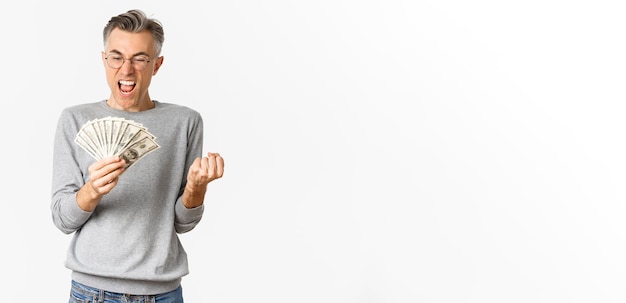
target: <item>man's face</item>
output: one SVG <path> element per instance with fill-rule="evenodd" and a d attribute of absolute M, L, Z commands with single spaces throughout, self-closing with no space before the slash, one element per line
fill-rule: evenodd
<path fill-rule="evenodd" d="M 163 57 L 155 58 L 156 52 L 153 38 L 149 31 L 145 31 L 138 33 L 134 33 L 128 32 L 115 28 L 111 33 L 106 44 L 106 48 L 102 54 L 102 58 L 106 74 L 107 82 L 111 90 L 111 94 L 107 103 L 110 107 L 122 110 L 131 111 L 139 111 L 151 108 L 152 105 L 148 91 L 152 76 L 156 74 L 162 63 Z M 111 66 L 116 58 L 118 63 L 123 59 L 123 64 L 118 68 L 111 68 Z M 148 60 L 144 68 L 141 60 Z M 107 57 L 109 57 L 109 64 L 107 64 Z"/>

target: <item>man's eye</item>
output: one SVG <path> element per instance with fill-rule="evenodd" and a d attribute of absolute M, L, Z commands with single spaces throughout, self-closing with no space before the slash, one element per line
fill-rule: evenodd
<path fill-rule="evenodd" d="M 147 58 L 134 58 L 133 60 L 138 63 L 143 63 L 148 61 Z"/>
<path fill-rule="evenodd" d="M 120 62 L 124 60 L 123 59 L 121 56 L 109 56 L 108 59 L 116 62 Z"/>

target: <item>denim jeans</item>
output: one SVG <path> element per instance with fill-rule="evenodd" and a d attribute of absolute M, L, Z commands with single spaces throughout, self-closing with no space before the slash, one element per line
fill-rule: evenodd
<path fill-rule="evenodd" d="M 183 303 L 182 290 L 181 286 L 174 290 L 166 293 L 153 295 L 139 295 L 116 293 L 94 288 L 72 281 L 69 303 Z"/>

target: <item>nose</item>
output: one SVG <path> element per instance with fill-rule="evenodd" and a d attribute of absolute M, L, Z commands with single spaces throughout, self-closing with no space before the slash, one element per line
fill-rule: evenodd
<path fill-rule="evenodd" d="M 130 73 L 130 72 L 134 71 L 133 63 L 132 60 L 124 59 L 121 68 L 120 66 L 120 70 L 122 70 L 126 73 Z"/>

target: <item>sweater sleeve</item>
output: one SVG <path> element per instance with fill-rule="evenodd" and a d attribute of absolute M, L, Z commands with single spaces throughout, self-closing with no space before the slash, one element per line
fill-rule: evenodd
<path fill-rule="evenodd" d="M 190 118 L 188 132 L 188 146 L 185 164 L 185 171 L 183 181 L 175 207 L 175 229 L 177 233 L 184 233 L 193 229 L 201 220 L 204 210 L 204 205 L 189 209 L 184 206 L 182 202 L 182 194 L 186 185 L 187 176 L 190 167 L 196 158 L 202 157 L 203 139 L 203 120 L 199 113 L 194 111 L 195 115 Z"/>
<path fill-rule="evenodd" d="M 79 125 L 76 120 L 69 111 L 64 110 L 61 114 L 57 123 L 56 131 L 53 143 L 53 162 L 51 210 L 53 223 L 63 232 L 67 234 L 71 233 L 77 230 L 90 218 L 92 212 L 86 212 L 81 209 L 76 202 L 76 193 L 85 183 L 85 177 L 82 172 L 77 157 L 77 150 L 74 138 L 79 129 Z"/>

